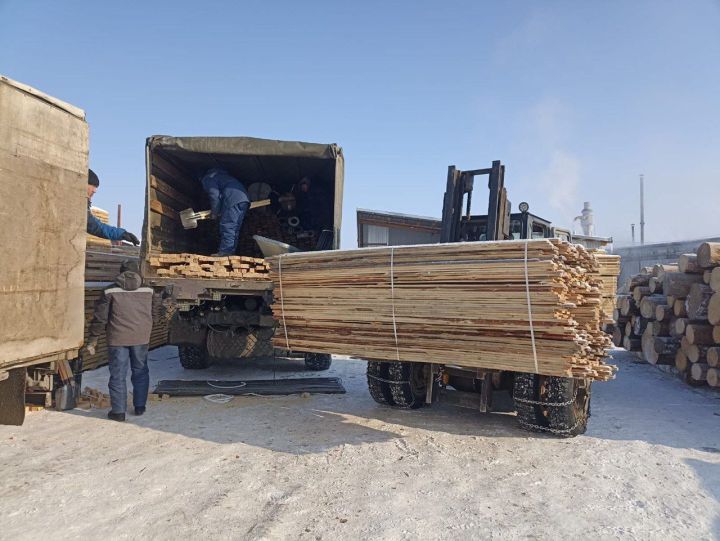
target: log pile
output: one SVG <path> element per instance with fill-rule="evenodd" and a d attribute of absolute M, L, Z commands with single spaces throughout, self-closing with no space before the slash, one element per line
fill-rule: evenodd
<path fill-rule="evenodd" d="M 274 346 L 299 351 L 343 354 L 378 360 L 450 363 L 462 366 L 607 380 L 613 377 L 614 367 L 604 363 L 611 342 L 600 326 L 608 316 L 602 311 L 602 290 L 598 277 L 600 265 L 596 256 L 583 247 L 552 238 L 528 241 L 482 242 L 287 254 L 269 259 L 274 289 L 273 314 L 280 324 L 274 336 Z"/>
<path fill-rule="evenodd" d="M 149 264 L 155 268 L 158 276 L 174 276 L 219 279 L 238 279 L 269 280 L 269 268 L 264 259 L 244 256 L 231 256 L 217 257 L 183 253 L 181 254 L 163 254 L 150 257 Z"/>
<path fill-rule="evenodd" d="M 702 243 L 694 254 L 682 254 L 676 265 L 657 265 L 631 277 L 625 287 L 625 293 L 618 295 L 618 309 L 615 314 L 617 326 L 613 339 L 615 344 L 631 351 L 639 351 L 644 359 L 652 364 L 674 366 L 687 382 L 694 385 L 720 386 L 720 243 Z"/>

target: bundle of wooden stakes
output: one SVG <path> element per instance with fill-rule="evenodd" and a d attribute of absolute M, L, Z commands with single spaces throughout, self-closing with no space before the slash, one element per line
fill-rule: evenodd
<path fill-rule="evenodd" d="M 274 338 L 275 346 L 297 351 L 343 354 L 376 360 L 424 362 L 602 380 L 612 379 L 615 368 L 603 362 L 612 341 L 599 327 L 606 318 L 601 309 L 602 290 L 598 277 L 598 259 L 584 248 L 556 239 L 526 241 L 484 242 L 296 253 L 270 258 L 275 301 L 272 308 L 279 325 Z"/>
<path fill-rule="evenodd" d="M 238 279 L 269 280 L 269 269 L 264 259 L 244 256 L 209 256 L 184 253 L 182 254 L 171 254 L 151 255 L 149 262 L 150 266 L 155 268 L 158 276 L 176 276 L 218 279 Z"/>
<path fill-rule="evenodd" d="M 630 278 L 618 298 L 618 308 L 615 314 L 617 325 L 613 338 L 614 343 L 628 350 L 641 352 L 644 359 L 652 364 L 674 366 L 687 382 L 693 385 L 707 385 L 720 388 L 720 243 L 703 243 L 698 248 L 696 254 L 682 254 L 676 264 L 655 265 Z"/>
<path fill-rule="evenodd" d="M 602 294 L 601 303 L 604 318 L 602 323 L 608 326 L 614 325 L 614 320 L 613 316 L 615 311 L 618 286 L 618 276 L 620 272 L 620 256 L 616 255 L 610 255 L 602 251 L 591 251 L 597 262 L 597 269 L 590 274 L 601 282 L 601 290 Z"/>

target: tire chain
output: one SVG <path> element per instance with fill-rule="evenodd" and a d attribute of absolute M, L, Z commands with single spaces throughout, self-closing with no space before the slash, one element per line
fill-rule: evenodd
<path fill-rule="evenodd" d="M 368 378 L 372 378 L 373 379 L 384 383 L 393 384 L 408 384 L 411 382 L 408 380 L 393 380 L 382 378 L 381 377 L 370 374 L 366 374 Z"/>
<path fill-rule="evenodd" d="M 533 405 L 548 406 L 555 407 L 559 407 L 566 406 L 572 404 L 576 401 L 577 397 L 577 390 L 572 399 L 564 402 L 549 402 L 530 400 L 521 398 L 517 398 L 513 397 L 514 401 L 526 404 Z"/>
<path fill-rule="evenodd" d="M 571 435 L 573 430 L 574 430 L 584 422 L 586 421 L 587 417 L 583 415 L 572 427 L 565 429 L 556 429 L 549 427 L 545 427 L 531 423 L 518 419 L 518 421 L 521 426 L 535 430 L 552 433 L 558 435 Z"/>

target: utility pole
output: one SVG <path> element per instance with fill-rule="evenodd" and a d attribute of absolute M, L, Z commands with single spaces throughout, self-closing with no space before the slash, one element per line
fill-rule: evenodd
<path fill-rule="evenodd" d="M 122 227 L 122 205 L 118 203 L 117 208 L 117 226 L 118 228 Z"/>
<path fill-rule="evenodd" d="M 640 173 L 640 244 L 644 245 L 645 236 L 644 234 L 645 230 L 644 211 L 644 175 Z"/>
<path fill-rule="evenodd" d="M 634 246 L 635 242 L 635 223 L 631 224 L 631 235 L 632 243 Z"/>

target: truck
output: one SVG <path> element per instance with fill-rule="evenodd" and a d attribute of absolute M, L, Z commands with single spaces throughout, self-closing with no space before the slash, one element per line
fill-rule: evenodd
<path fill-rule="evenodd" d="M 52 391 L 53 384 L 45 376 L 35 377 L 34 370 L 42 365 L 52 367 L 46 371 L 51 381 L 55 363 L 75 359 L 83 341 L 84 319 L 84 276 L 87 210 L 88 130 L 84 111 L 26 85 L 0 75 L 0 214 L 3 222 L 0 228 L 0 244 L 3 248 L 3 263 L 0 278 L 0 423 L 18 425 L 24 423 L 26 381 L 45 380 L 47 389 Z"/>
<path fill-rule="evenodd" d="M 445 364 L 435 364 L 411 362 L 368 361 L 367 382 L 370 395 L 379 404 L 398 408 L 415 409 L 440 401 L 482 412 L 515 410 L 521 427 L 530 431 L 550 433 L 561 437 L 572 437 L 585 432 L 590 414 L 591 380 L 534 374 L 463 367 L 448 358 Z M 602 247 L 613 240 L 594 237 L 574 236 L 568 231 L 552 227 L 551 223 L 530 213 L 528 204 L 524 202 L 519 205 L 520 213 L 512 213 L 505 186 L 505 166 L 497 159 L 490 167 L 471 170 L 460 170 L 453 166 L 449 166 L 441 220 L 439 224 L 439 242 L 444 243 L 559 237 L 572 242 L 581 242 L 590 249 Z M 472 203 L 475 184 L 478 179 L 486 179 L 489 191 L 487 214 L 472 214 Z"/>
<path fill-rule="evenodd" d="M 213 360 L 272 356 L 274 352 L 271 341 L 276 325 L 271 312 L 272 284 L 269 280 L 172 276 L 163 275 L 150 263 L 152 258 L 169 254 L 195 254 L 208 256 L 217 251 L 218 237 L 217 221 L 200 220 L 194 229 L 184 229 L 179 213 L 189 208 L 199 211 L 210 207 L 200 181 L 201 176 L 212 167 L 221 167 L 244 184 L 252 201 L 270 200 L 270 204 L 248 211 L 239 237 L 237 255 L 258 258 L 264 256 L 254 236 L 260 236 L 295 250 L 338 249 L 340 244 L 344 166 L 343 150 L 337 145 L 273 140 L 248 137 L 177 137 L 156 135 L 146 139 L 146 201 L 141 250 L 141 271 L 146 282 L 152 287 L 165 289 L 175 301 L 177 309 L 169 327 L 168 343 L 178 346 L 181 365 L 187 369 L 206 369 Z M 327 370 L 332 358 L 326 354 L 302 353 L 307 370 Z"/>

